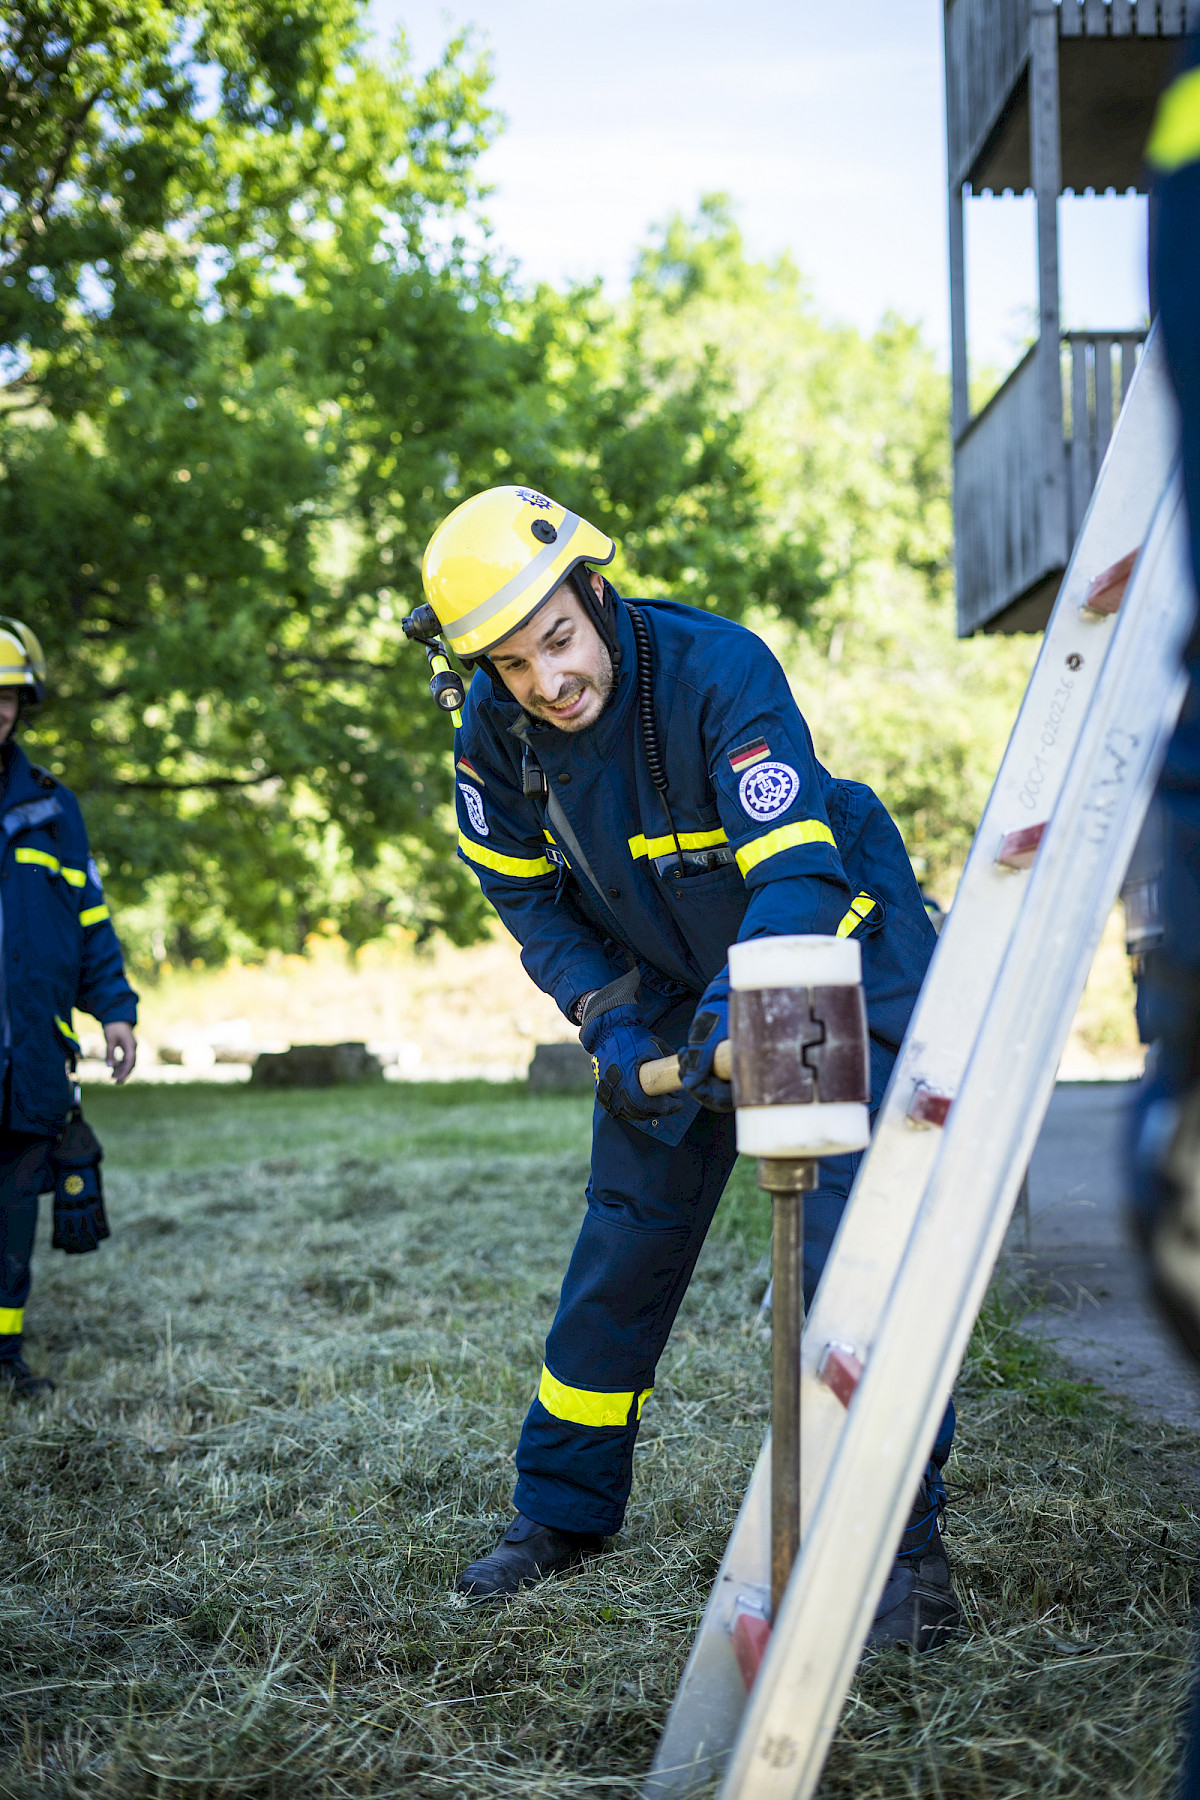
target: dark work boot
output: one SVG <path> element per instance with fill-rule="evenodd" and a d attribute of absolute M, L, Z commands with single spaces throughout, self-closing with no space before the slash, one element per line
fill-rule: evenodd
<path fill-rule="evenodd" d="M 951 1578 L 949 1564 L 939 1527 L 945 1504 L 945 1488 L 937 1467 L 931 1463 L 922 1482 L 865 1644 L 875 1651 L 892 1644 L 905 1644 L 917 1652 L 938 1648 L 961 1627 L 961 1611 Z"/>
<path fill-rule="evenodd" d="M 55 1384 L 50 1378 L 33 1375 L 19 1352 L 0 1361 L 0 1383 L 8 1388 L 10 1398 L 14 1400 L 32 1398 L 55 1391 Z"/>
<path fill-rule="evenodd" d="M 603 1547 L 604 1539 L 599 1534 L 568 1532 L 541 1525 L 519 1512 L 491 1554 L 468 1565 L 458 1581 L 458 1591 L 476 1598 L 507 1595 L 574 1566 Z"/>

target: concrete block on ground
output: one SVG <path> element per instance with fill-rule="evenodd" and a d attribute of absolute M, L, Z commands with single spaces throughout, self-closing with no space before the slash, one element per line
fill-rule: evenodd
<path fill-rule="evenodd" d="M 568 1042 L 537 1044 L 528 1072 L 527 1080 L 530 1091 L 557 1093 L 591 1093 L 595 1091 L 590 1057 L 581 1044 Z"/>
<path fill-rule="evenodd" d="M 293 1045 L 285 1051 L 260 1054 L 254 1063 L 251 1076 L 251 1084 L 278 1087 L 315 1088 L 383 1080 L 383 1069 L 379 1059 L 368 1051 L 363 1041 L 337 1044 Z"/>

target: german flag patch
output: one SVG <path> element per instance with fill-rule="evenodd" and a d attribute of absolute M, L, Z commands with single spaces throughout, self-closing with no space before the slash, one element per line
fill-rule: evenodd
<path fill-rule="evenodd" d="M 463 756 L 458 759 L 457 768 L 459 775 L 471 780 L 482 788 L 486 787 L 483 779 L 467 758 Z"/>
<path fill-rule="evenodd" d="M 728 755 L 729 764 L 734 774 L 740 774 L 753 765 L 768 758 L 770 754 L 770 749 L 765 739 L 759 738 L 734 749 Z"/>

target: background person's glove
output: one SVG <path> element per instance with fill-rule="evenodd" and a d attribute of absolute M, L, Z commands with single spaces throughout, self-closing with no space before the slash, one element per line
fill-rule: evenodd
<path fill-rule="evenodd" d="M 99 1141 L 75 1106 L 51 1155 L 51 1164 L 54 1180 L 52 1247 L 70 1254 L 80 1254 L 97 1250 L 102 1240 L 110 1235 L 104 1207 L 100 1167 L 102 1151 Z"/>
<path fill-rule="evenodd" d="M 690 1027 L 687 1044 L 680 1053 L 679 1062 L 684 1090 L 709 1110 L 721 1113 L 733 1111 L 732 1084 L 715 1074 L 713 1062 L 718 1045 L 729 1036 L 729 988 L 727 971 L 723 970 L 709 985 L 700 1001 Z"/>
<path fill-rule="evenodd" d="M 580 1034 L 581 1041 L 591 1057 L 597 1096 L 602 1107 L 614 1118 L 633 1122 L 669 1116 L 681 1110 L 682 1103 L 678 1096 L 646 1096 L 637 1077 L 641 1065 L 667 1054 L 651 1035 L 637 1005 L 614 994 L 615 1004 L 605 1004 L 605 997 L 619 986 L 617 982 L 589 997 Z"/>

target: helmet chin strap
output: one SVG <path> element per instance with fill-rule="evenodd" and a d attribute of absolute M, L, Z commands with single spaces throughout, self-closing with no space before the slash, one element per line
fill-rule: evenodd
<path fill-rule="evenodd" d="M 614 671 L 619 667 L 620 651 L 616 625 L 615 591 L 604 577 L 603 597 L 598 600 L 592 587 L 588 568 L 581 564 L 572 571 L 569 578 L 579 597 L 589 618 L 595 626 L 613 661 Z"/>

